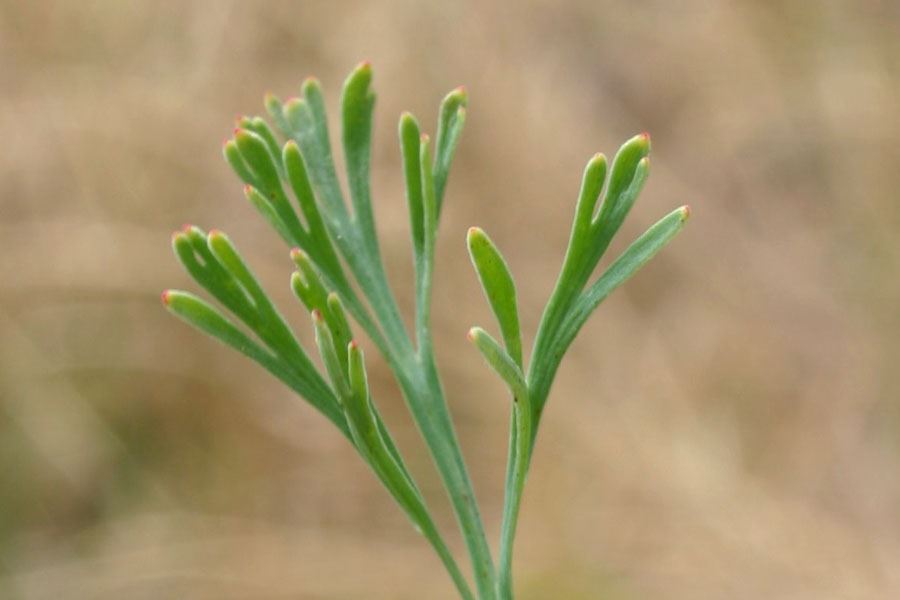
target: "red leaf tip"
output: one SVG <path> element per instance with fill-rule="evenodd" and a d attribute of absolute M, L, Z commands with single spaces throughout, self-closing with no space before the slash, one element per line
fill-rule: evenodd
<path fill-rule="evenodd" d="M 323 320 L 322 314 L 320 310 L 319 309 L 315 309 L 311 311 L 311 313 L 312 319 L 317 322 L 319 322 Z"/>
<path fill-rule="evenodd" d="M 474 342 L 475 340 L 477 330 L 473 326 L 467 333 L 467 339 L 470 341 Z"/>
<path fill-rule="evenodd" d="M 681 208 L 682 212 L 682 220 L 686 220 L 690 217 L 691 213 L 691 209 L 689 205 L 685 205 Z"/>
<path fill-rule="evenodd" d="M 170 297 L 170 290 L 166 290 L 161 293 L 161 298 L 163 305 L 167 306 L 169 305 Z"/>
<path fill-rule="evenodd" d="M 641 133 L 639 137 L 640 137 L 645 140 L 648 141 L 650 140 L 650 134 L 647 132 L 645 131 Z"/>
<path fill-rule="evenodd" d="M 348 347 L 350 350 L 354 350 L 354 351 L 358 349 L 358 344 L 356 340 L 354 339 L 349 342 Z"/>

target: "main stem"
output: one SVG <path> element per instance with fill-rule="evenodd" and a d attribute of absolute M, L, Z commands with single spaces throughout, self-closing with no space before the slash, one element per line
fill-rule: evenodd
<path fill-rule="evenodd" d="M 438 373 L 430 340 L 414 349 L 400 318 L 393 295 L 381 270 L 374 290 L 380 299 L 380 314 L 393 356 L 388 357 L 399 383 L 408 407 L 428 447 L 448 494 L 471 560 L 474 578 L 480 600 L 494 600 L 496 582 L 493 562 L 472 485 L 455 432 Z M 427 329 L 428 313 L 426 308 L 423 317 Z M 430 293 L 430 284 L 423 292 Z"/>
<path fill-rule="evenodd" d="M 493 562 L 473 489 L 447 407 L 441 384 L 434 366 L 433 356 L 418 355 L 414 359 L 417 363 L 407 372 L 402 374 L 399 379 L 410 409 L 428 447 L 448 494 L 471 560 L 476 587 L 480 600 L 493 600 L 495 596 L 495 575 Z"/>

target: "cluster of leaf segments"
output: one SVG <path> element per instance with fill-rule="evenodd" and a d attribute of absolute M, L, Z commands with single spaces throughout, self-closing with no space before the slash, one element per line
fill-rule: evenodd
<path fill-rule="evenodd" d="M 370 64 L 363 63 L 346 79 L 341 100 L 341 144 L 347 169 L 348 205 L 334 165 L 322 90 L 316 79 L 305 80 L 299 97 L 283 102 L 268 94 L 265 105 L 279 136 L 261 117 L 241 118 L 233 137 L 224 145 L 224 157 L 245 184 L 245 196 L 289 246 L 296 269 L 289 281 L 295 294 L 310 313 L 325 374 L 317 368 L 225 233 L 189 226 L 173 235 L 174 252 L 191 276 L 217 301 L 221 308 L 187 292 L 171 290 L 163 294 L 164 304 L 177 316 L 251 358 L 314 406 L 348 439 L 439 556 L 463 599 L 512 599 L 511 556 L 519 505 L 541 414 L 561 358 L 592 311 L 612 291 L 654 255 L 679 231 L 688 215 L 687 206 L 675 210 L 644 233 L 589 286 L 591 275 L 635 200 L 648 174 L 649 137 L 641 134 L 625 143 L 617 153 L 607 176 L 607 161 L 600 153 L 591 159 L 585 171 L 568 248 L 556 287 L 542 317 L 527 370 L 524 366 L 515 285 L 504 258 L 483 231 L 472 227 L 467 238 L 471 258 L 500 329 L 502 345 L 480 327 L 470 329 L 469 338 L 509 388 L 513 399 L 504 509 L 498 564 L 494 564 L 471 484 L 449 414 L 432 348 L 430 312 L 435 240 L 448 173 L 465 120 L 467 97 L 462 87 L 449 93 L 441 103 L 434 150 L 411 114 L 401 115 L 399 129 L 416 278 L 415 332 L 407 332 L 386 277 L 376 235 L 369 180 L 373 103 Z M 448 492 L 471 561 L 474 593 L 437 527 L 370 394 L 362 351 L 354 339 L 351 321 L 366 333 L 390 366 Z"/>

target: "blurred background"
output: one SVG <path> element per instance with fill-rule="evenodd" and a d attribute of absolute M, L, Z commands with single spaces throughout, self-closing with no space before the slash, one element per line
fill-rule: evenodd
<path fill-rule="evenodd" d="M 554 387 L 525 497 L 515 560 L 518 598 L 859 599 L 900 597 L 900 202 L 900 4 L 892 1 L 643 2 L 424 2 L 377 0 L 338 2 L 0 0 L 0 267 L 0 597 L 12 599 L 198 598 L 224 599 L 453 598 L 455 592 L 437 560 L 336 430 L 259 368 L 165 314 L 158 293 L 169 286 L 197 290 L 171 254 L 168 236 L 185 222 L 227 230 L 302 336 L 310 340 L 308 319 L 288 291 L 288 251 L 249 206 L 219 152 L 237 114 L 260 114 L 266 90 L 289 98 L 310 73 L 322 80 L 333 116 L 344 76 L 363 58 L 373 61 L 377 94 L 373 182 L 382 246 L 402 308 L 411 315 L 412 271 L 395 127 L 401 110 L 411 110 L 432 133 L 439 99 L 459 83 L 469 89 L 470 111 L 447 192 L 437 264 L 435 337 L 451 406 L 492 540 L 499 531 L 508 406 L 503 389 L 464 338 L 471 324 L 493 325 L 464 248 L 466 227 L 482 225 L 506 253 L 517 279 L 528 344 L 561 264 L 583 166 L 597 150 L 611 155 L 622 141 L 645 129 L 653 135 L 653 174 L 609 256 L 675 206 L 691 204 L 693 220 L 669 248 L 602 306 L 574 344 Z M 385 365 L 369 353 L 376 397 L 455 549 L 462 547 L 440 485 Z"/>

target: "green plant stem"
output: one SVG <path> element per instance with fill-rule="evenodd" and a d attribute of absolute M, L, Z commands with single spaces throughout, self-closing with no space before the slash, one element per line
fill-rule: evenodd
<path fill-rule="evenodd" d="M 420 527 L 423 534 L 435 550 L 451 577 L 459 593 L 464 600 L 476 600 L 464 575 L 460 570 L 458 565 L 430 516 L 425 508 L 425 520 Z"/>
<path fill-rule="evenodd" d="M 512 577 L 512 554 L 519 513 L 525 482 L 530 464 L 531 430 L 530 407 L 527 397 L 518 399 L 513 408 L 510 427 L 509 457 L 507 463 L 506 486 L 502 519 L 497 581 L 498 600 L 513 600 Z"/>
<path fill-rule="evenodd" d="M 433 354 L 428 353 L 417 366 L 417 370 L 402 374 L 399 379 L 411 412 L 429 449 L 447 491 L 471 560 L 478 596 L 482 600 L 492 600 L 495 596 L 495 579 L 494 566 L 474 492 L 451 420 L 440 381 L 435 368 Z"/>

